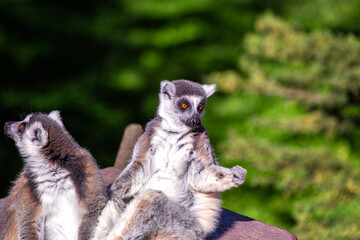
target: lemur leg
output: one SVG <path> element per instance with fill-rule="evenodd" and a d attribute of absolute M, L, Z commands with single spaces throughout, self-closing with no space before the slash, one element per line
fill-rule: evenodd
<path fill-rule="evenodd" d="M 239 166 L 236 166 L 230 169 L 217 165 L 213 164 L 205 168 L 200 161 L 194 161 L 190 166 L 189 172 L 190 170 L 194 173 L 189 175 L 189 182 L 191 187 L 196 191 L 207 193 L 218 192 L 222 192 L 231 188 L 238 186 L 244 182 L 247 171 L 243 168 Z"/>
<path fill-rule="evenodd" d="M 181 240 L 190 239 L 204 239 L 204 234 L 197 221 L 190 211 L 181 205 L 170 200 L 162 193 L 158 191 L 154 191 L 150 190 L 138 196 L 130 202 L 125 211 L 121 217 L 114 226 L 107 239 L 110 240 L 121 239 L 125 240 L 134 239 L 142 239 L 146 238 L 155 239 L 177 239 Z"/>

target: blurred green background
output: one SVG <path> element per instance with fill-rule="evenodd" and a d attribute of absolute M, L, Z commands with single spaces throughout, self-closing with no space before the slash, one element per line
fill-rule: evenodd
<path fill-rule="evenodd" d="M 93 154 L 102 168 L 113 165 L 123 131 L 127 124 L 136 122 L 144 125 L 154 117 L 158 101 L 159 84 L 161 80 L 188 79 L 203 83 L 218 83 L 218 92 L 209 99 L 203 122 L 208 131 L 219 161 L 223 166 L 243 165 L 248 171 L 246 182 L 241 187 L 223 193 L 223 207 L 259 220 L 291 231 L 300 239 L 360 239 L 360 38 L 360 0 L 301 0 L 183 0 L 179 1 L 151 0 L 88 1 L 84 3 L 73 1 L 49 1 L 1 0 L 0 5 L 0 91 L 1 125 L 10 120 L 20 120 L 30 112 L 60 110 L 66 127 L 76 140 Z M 13 181 L 21 170 L 23 163 L 12 140 L 3 135 L 0 145 L 0 197 L 6 196 Z"/>

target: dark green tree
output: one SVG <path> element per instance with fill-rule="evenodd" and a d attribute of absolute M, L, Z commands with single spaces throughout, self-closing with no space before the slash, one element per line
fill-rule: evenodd
<path fill-rule="evenodd" d="M 277 18 L 270 14 L 266 14 L 255 23 L 255 32 L 247 35 L 244 42 L 244 52 L 239 59 L 239 71 L 228 71 L 215 73 L 207 77 L 205 81 L 216 82 L 221 90 L 229 96 L 221 102 L 222 108 L 217 110 L 213 117 L 214 121 L 225 123 L 224 131 L 225 135 L 219 145 L 222 159 L 231 162 L 241 160 L 249 169 L 250 175 L 247 183 L 250 191 L 264 191 L 270 200 L 269 207 L 273 213 L 273 221 L 286 220 L 280 225 L 287 226 L 292 220 L 295 224 L 293 230 L 299 239 L 356 239 L 360 237 L 358 222 L 360 194 L 360 188 L 357 184 L 360 180 L 360 150 L 358 142 L 360 131 L 360 70 L 360 40 L 353 35 L 337 36 L 328 31 L 321 30 L 306 32 Z M 248 203 L 244 200 L 239 203 L 244 206 L 251 205 L 257 208 L 259 203 Z M 281 207 L 275 199 L 284 203 Z"/>

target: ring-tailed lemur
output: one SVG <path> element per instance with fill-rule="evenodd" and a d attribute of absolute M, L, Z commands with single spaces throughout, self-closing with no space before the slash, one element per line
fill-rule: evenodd
<path fill-rule="evenodd" d="M 157 116 L 147 124 L 145 132 L 139 139 L 135 146 L 131 162 L 119 176 L 112 186 L 111 190 L 113 199 L 132 199 L 124 212 L 109 233 L 107 239 L 116 239 L 120 237 L 124 239 L 132 239 L 136 236 L 141 236 L 143 229 L 135 226 L 140 225 L 135 218 L 139 216 L 139 211 L 149 213 L 143 218 L 147 219 L 150 214 L 164 222 L 171 221 L 175 214 L 168 212 L 156 213 L 157 208 L 148 209 L 148 204 L 139 204 L 148 191 L 161 191 L 171 203 L 178 204 L 184 209 L 182 214 L 195 217 L 197 223 L 187 227 L 188 231 L 198 233 L 197 226 L 202 229 L 204 235 L 196 234 L 196 238 L 201 238 L 215 230 L 221 208 L 218 193 L 241 184 L 245 181 L 246 170 L 239 166 L 228 169 L 217 164 L 206 130 L 200 123 L 201 118 L 204 112 L 205 102 L 216 90 L 216 85 L 202 85 L 186 80 L 171 81 L 161 81 L 161 90 L 159 95 L 160 103 L 158 107 Z M 163 226 L 168 233 L 174 232 L 176 237 L 176 229 L 171 226 Z M 188 239 L 179 235 L 177 239 Z M 179 222 L 188 224 L 185 219 Z M 157 237 L 155 230 L 152 237 Z"/>
<path fill-rule="evenodd" d="M 86 150 L 78 145 L 65 129 L 58 111 L 54 111 L 49 114 L 36 113 L 28 115 L 22 122 L 5 122 L 5 133 L 14 140 L 25 163 L 24 168 L 11 190 L 6 207 L 7 216 L 3 233 L 1 239 L 78 239 L 86 240 L 90 238 L 99 216 L 108 199 L 108 194 L 97 164 L 91 154 Z"/>

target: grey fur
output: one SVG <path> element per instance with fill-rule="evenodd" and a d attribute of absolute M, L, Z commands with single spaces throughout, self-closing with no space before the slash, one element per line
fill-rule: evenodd
<path fill-rule="evenodd" d="M 162 192 L 150 190 L 143 195 L 145 200 L 146 195 L 151 195 L 145 208 L 137 208 L 135 216 L 129 228 L 122 236 L 123 239 L 143 239 L 147 237 L 153 239 L 161 236 L 165 239 L 176 239 L 180 240 L 199 239 L 203 238 L 203 231 L 198 225 L 197 221 L 193 215 L 183 206 L 168 199 Z"/>
<path fill-rule="evenodd" d="M 59 231 L 51 229 L 51 225 L 47 224 L 48 212 L 53 210 L 46 208 L 43 201 L 47 195 L 46 204 L 50 201 L 56 202 L 56 198 L 62 197 L 70 188 L 75 190 L 75 195 L 73 199 L 66 196 L 63 197 L 80 208 L 81 220 L 76 239 L 89 239 L 98 220 L 98 216 L 108 200 L 108 194 L 99 169 L 94 159 L 88 151 L 80 147 L 65 129 L 62 122 L 58 111 L 54 111 L 49 114 L 36 113 L 28 115 L 22 122 L 6 122 L 5 127 L 5 133 L 14 139 L 25 162 L 24 169 L 11 191 L 7 205 L 7 218 L 2 239 L 13 238 L 17 236 L 21 239 L 50 239 L 53 233 Z M 68 221 L 71 222 L 72 215 L 70 213 Z M 19 128 L 23 123 L 25 128 Z M 63 226 L 56 225 L 61 229 Z"/>
<path fill-rule="evenodd" d="M 156 117 L 147 124 L 145 132 L 139 139 L 135 146 L 131 162 L 119 176 L 111 187 L 112 199 L 130 200 L 129 204 L 109 235 L 109 239 L 114 239 L 119 236 L 126 237 L 122 239 L 137 239 L 143 236 L 156 236 L 157 231 L 162 231 L 171 236 L 180 234 L 179 229 L 193 236 L 186 239 L 201 239 L 215 229 L 220 211 L 220 201 L 217 197 L 217 193 L 239 185 L 245 181 L 246 170 L 238 166 L 229 169 L 218 165 L 216 160 L 205 129 L 200 123 L 203 112 L 203 107 L 207 98 L 215 92 L 215 85 L 202 85 L 186 80 L 172 81 L 162 81 L 159 97 L 160 101 Z M 143 201 L 147 193 L 162 191 L 163 196 L 157 195 L 148 198 L 155 204 L 143 206 L 138 215 L 130 211 L 138 211 L 136 203 Z M 175 223 L 168 225 L 161 224 L 167 222 Z M 129 225 L 124 226 L 125 219 Z M 157 221 L 148 221 L 153 218 Z"/>
<path fill-rule="evenodd" d="M 196 83 L 186 80 L 176 80 L 172 82 L 175 85 L 176 89 L 176 97 L 178 97 L 186 95 L 192 95 L 201 96 L 205 98 L 206 97 L 206 93 L 203 87 L 200 85 Z"/>

